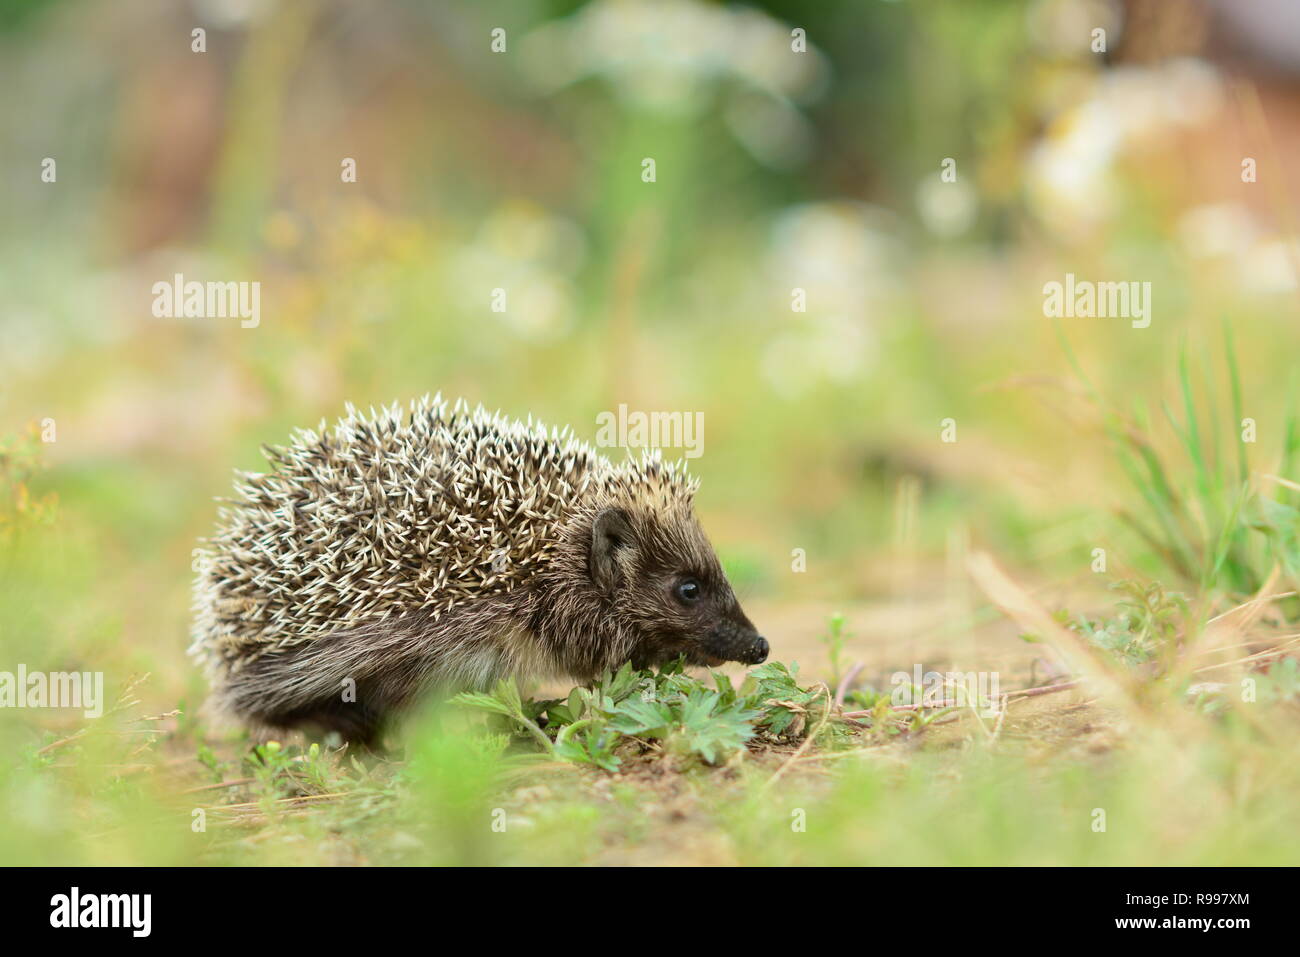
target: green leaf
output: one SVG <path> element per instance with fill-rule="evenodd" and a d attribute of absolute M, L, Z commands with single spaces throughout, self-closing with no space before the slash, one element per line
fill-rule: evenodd
<path fill-rule="evenodd" d="M 482 710 L 510 717 L 515 717 L 509 706 L 488 694 L 477 692 L 462 692 L 451 698 L 451 703 Z"/>
<path fill-rule="evenodd" d="M 617 706 L 611 721 L 612 726 L 622 733 L 635 736 L 662 737 L 673 723 L 674 716 L 671 708 L 664 703 L 645 701 L 638 697 L 632 697 L 622 702 Z"/>

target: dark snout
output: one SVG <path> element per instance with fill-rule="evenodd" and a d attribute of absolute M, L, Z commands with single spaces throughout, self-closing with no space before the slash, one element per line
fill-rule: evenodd
<path fill-rule="evenodd" d="M 770 651 L 769 643 L 752 626 L 727 623 L 713 630 L 706 639 L 705 650 L 708 656 L 719 661 L 733 661 L 745 664 L 758 664 L 765 661 Z"/>

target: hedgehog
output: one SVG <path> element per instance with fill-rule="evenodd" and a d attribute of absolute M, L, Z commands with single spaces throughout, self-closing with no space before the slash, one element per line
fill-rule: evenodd
<path fill-rule="evenodd" d="M 264 735 L 295 729 L 374 747 L 393 720 L 429 694 L 488 688 L 501 678 L 591 680 L 626 663 L 640 669 L 682 658 L 687 664 L 714 667 L 728 661 L 761 664 L 770 648 L 743 611 L 692 509 L 699 482 L 654 451 L 615 464 L 564 430 L 426 396 L 411 403 L 405 416 L 397 403 L 365 415 L 350 405 L 332 428 L 296 430 L 286 447 L 262 446 L 271 469 L 264 473 L 236 472 L 235 497 L 219 500 L 217 530 L 197 551 L 191 655 L 202 665 L 212 687 L 212 708 Z"/>

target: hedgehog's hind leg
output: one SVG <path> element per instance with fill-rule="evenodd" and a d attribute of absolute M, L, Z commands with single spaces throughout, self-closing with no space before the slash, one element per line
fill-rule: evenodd
<path fill-rule="evenodd" d="M 291 710 L 265 710 L 254 713 L 243 713 L 241 717 L 255 743 L 284 739 L 286 734 L 297 732 L 305 735 L 310 740 L 327 741 L 330 734 L 336 734 L 351 746 L 381 754 L 384 749 L 382 743 L 388 724 L 386 717 L 362 705 L 330 701 L 295 708 Z"/>
<path fill-rule="evenodd" d="M 274 721 L 277 725 L 301 730 L 309 735 L 322 737 L 335 732 L 351 745 L 375 752 L 382 751 L 382 739 L 387 723 L 383 714 L 359 702 L 347 703 L 334 699 L 300 708 L 274 716 Z"/>
<path fill-rule="evenodd" d="M 257 737 L 264 740 L 288 730 L 295 730 L 322 737 L 334 731 L 350 743 L 377 751 L 387 723 L 388 710 L 382 698 L 332 673 L 308 648 L 291 648 L 263 655 L 248 662 L 242 668 L 228 676 L 215 695 L 216 703 L 221 710 L 247 724 Z"/>

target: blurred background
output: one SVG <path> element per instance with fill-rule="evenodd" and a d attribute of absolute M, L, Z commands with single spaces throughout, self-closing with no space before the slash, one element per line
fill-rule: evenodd
<path fill-rule="evenodd" d="M 1296 176 L 1300 155 L 1300 9 L 1289 3 L 996 0 L 707 3 L 701 0 L 471 3 L 317 0 L 1 0 L 0 10 L 0 435 L 5 435 L 0 640 L 4 663 L 107 671 L 109 688 L 150 672 L 137 694 L 158 711 L 196 702 L 203 689 L 186 658 L 191 549 L 210 528 L 234 468 L 260 469 L 259 446 L 342 411 L 438 391 L 595 435 L 597 413 L 618 408 L 703 412 L 700 515 L 778 658 L 803 660 L 814 674 L 827 614 L 844 611 L 858 649 L 970 634 L 978 609 L 963 570 L 969 552 L 986 549 L 1052 600 L 1100 592 L 1091 549 L 1107 547 L 1112 575 L 1154 566 L 1147 546 L 1114 516 L 1133 496 L 1080 389 L 1080 370 L 1099 400 L 1129 414 L 1149 410 L 1156 442 L 1175 441 L 1158 410 L 1175 393 L 1179 356 L 1222 396 L 1225 322 L 1234 332 L 1245 412 L 1257 421 L 1260 468 L 1278 457 L 1296 347 Z M 1123 320 L 1045 319 L 1042 286 L 1066 277 L 1152 283 L 1151 325 L 1141 330 Z M 260 282 L 261 321 L 155 318 L 152 286 L 179 273 L 189 280 Z M 495 288 L 508 290 L 506 311 L 492 311 Z"/>

